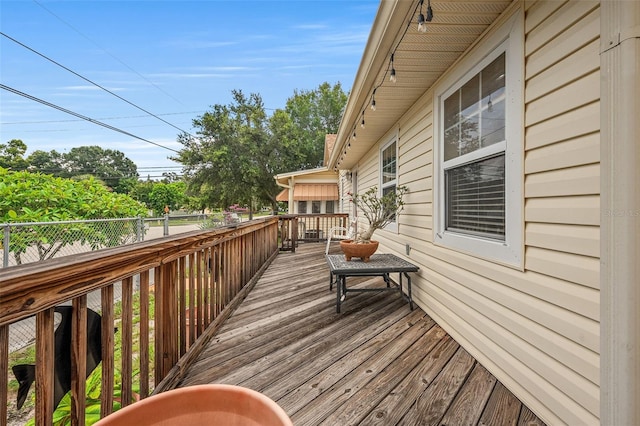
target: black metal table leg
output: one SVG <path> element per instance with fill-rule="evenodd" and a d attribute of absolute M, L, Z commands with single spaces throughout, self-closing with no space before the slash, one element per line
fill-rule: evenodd
<path fill-rule="evenodd" d="M 411 279 L 411 278 L 408 273 L 404 272 L 406 273 L 402 273 L 406 276 L 407 280 L 408 295 L 410 308 L 412 311 L 414 308 L 414 306 L 412 298 Z"/>
<path fill-rule="evenodd" d="M 342 284 L 341 280 L 345 280 L 343 276 L 338 275 L 336 278 L 336 313 L 340 313 L 341 298 Z"/>

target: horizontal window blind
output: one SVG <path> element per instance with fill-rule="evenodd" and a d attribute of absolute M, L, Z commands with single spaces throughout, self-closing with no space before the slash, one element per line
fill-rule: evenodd
<path fill-rule="evenodd" d="M 505 155 L 497 156 L 445 170 L 445 187 L 447 211 L 445 229 L 449 231 L 475 235 L 504 241 L 505 237 Z"/>

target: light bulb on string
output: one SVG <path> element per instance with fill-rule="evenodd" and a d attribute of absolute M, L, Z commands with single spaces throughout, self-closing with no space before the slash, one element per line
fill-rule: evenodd
<path fill-rule="evenodd" d="M 394 67 L 394 55 L 392 52 L 390 63 L 391 61 L 390 80 L 393 83 L 397 82 L 396 81 L 396 71 Z"/>
<path fill-rule="evenodd" d="M 375 95 L 376 89 L 373 90 L 373 91 L 371 103 L 371 110 L 374 111 L 376 110 L 376 106 Z"/>
<path fill-rule="evenodd" d="M 420 12 L 418 16 L 418 26 L 417 28 L 418 32 L 426 32 L 425 17 L 422 12 L 423 0 L 420 0 Z"/>
<path fill-rule="evenodd" d="M 365 122 L 364 113 L 364 109 L 362 112 L 362 118 L 360 126 L 363 130 L 365 127 Z"/>

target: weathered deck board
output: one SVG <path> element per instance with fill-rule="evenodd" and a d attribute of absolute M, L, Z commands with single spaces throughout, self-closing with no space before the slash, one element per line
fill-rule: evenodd
<path fill-rule="evenodd" d="M 258 390 L 276 401 L 290 415 L 295 425 L 416 424 L 519 424 L 544 424 L 419 308 L 412 311 L 398 293 L 350 293 L 340 314 L 335 313 L 335 291 L 329 291 L 329 273 L 324 257 L 324 244 L 300 244 L 295 253 L 282 253 L 267 270 L 255 287 L 188 370 L 179 387 L 207 383 L 230 383 Z M 349 278 L 349 286 L 385 286 L 382 278 Z"/>

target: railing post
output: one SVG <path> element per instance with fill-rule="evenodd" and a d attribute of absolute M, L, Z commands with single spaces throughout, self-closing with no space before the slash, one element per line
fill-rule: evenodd
<path fill-rule="evenodd" d="M 3 266 L 4 268 L 8 267 L 9 262 L 10 244 L 10 225 L 7 224 L 3 226 L 3 262 Z"/>
<path fill-rule="evenodd" d="M 295 253 L 296 245 L 297 247 L 298 233 L 298 217 L 297 215 L 293 217 L 292 222 L 292 231 L 291 229 L 292 235 L 292 252 Z"/>
<path fill-rule="evenodd" d="M 164 236 L 168 236 L 169 234 L 169 214 L 165 214 L 164 219 L 164 230 L 163 234 Z"/>
<path fill-rule="evenodd" d="M 139 242 L 144 241 L 144 224 L 143 220 L 141 216 L 137 216 L 137 241 Z"/>

